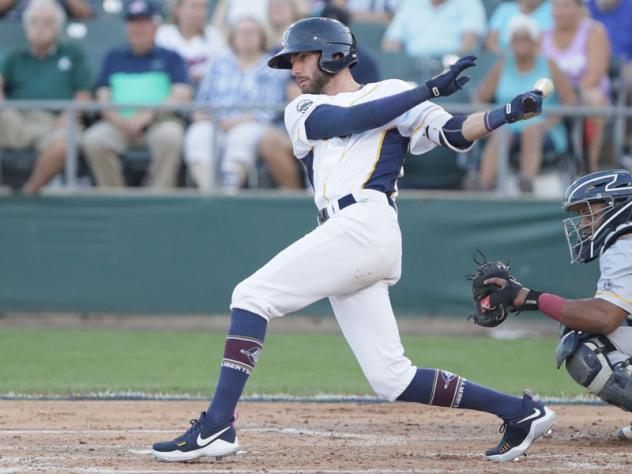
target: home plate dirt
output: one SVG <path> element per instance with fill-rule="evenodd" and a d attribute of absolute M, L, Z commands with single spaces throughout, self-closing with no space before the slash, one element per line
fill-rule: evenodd
<path fill-rule="evenodd" d="M 500 465 L 486 460 L 482 453 L 500 440 L 499 420 L 489 415 L 468 411 L 443 409 L 403 403 L 316 403 L 244 402 L 239 405 L 238 435 L 242 446 L 238 454 L 219 460 L 206 460 L 186 463 L 162 463 L 152 458 L 149 450 L 153 442 L 170 439 L 182 433 L 188 426 L 188 420 L 198 416 L 207 403 L 187 401 L 0 401 L 0 474 L 24 472 L 128 473 L 199 473 L 206 472 L 245 473 L 259 472 L 278 473 L 303 472 L 341 473 L 476 472 L 632 472 L 632 442 L 617 441 L 615 434 L 620 427 L 630 422 L 632 415 L 609 406 L 581 405 L 553 406 L 559 417 L 549 437 L 539 439 L 520 461 Z"/>

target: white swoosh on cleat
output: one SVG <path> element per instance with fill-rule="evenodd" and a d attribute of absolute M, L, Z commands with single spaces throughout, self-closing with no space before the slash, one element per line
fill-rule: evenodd
<path fill-rule="evenodd" d="M 220 431 L 207 438 L 202 438 L 200 433 L 196 441 L 197 441 L 198 446 L 203 447 L 210 443 L 218 437 L 229 429 L 230 429 L 230 426 L 227 426 L 227 427 Z"/>
<path fill-rule="evenodd" d="M 517 422 L 516 421 L 517 424 L 522 423 L 529 420 L 537 417 L 541 415 L 542 413 L 542 411 L 540 409 L 536 408 L 534 408 L 534 410 L 533 414 L 532 414 Z"/>

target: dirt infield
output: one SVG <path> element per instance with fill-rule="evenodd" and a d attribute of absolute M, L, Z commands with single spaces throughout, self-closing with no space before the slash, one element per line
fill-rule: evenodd
<path fill-rule="evenodd" d="M 615 431 L 630 420 L 621 410 L 604 406 L 556 406 L 559 418 L 550 437 L 538 441 L 522 461 L 501 465 L 486 461 L 481 453 L 499 440 L 497 420 L 486 414 L 405 404 L 275 403 L 247 402 L 240 405 L 240 420 L 236 423 L 243 451 L 225 459 L 172 464 L 155 461 L 147 450 L 153 442 L 172 438 L 181 432 L 190 419 L 206 406 L 205 402 L 159 401 L 0 401 L 0 473 L 34 472 L 121 473 L 197 473 L 206 472 L 251 473 L 321 472 L 325 473 L 420 472 L 632 472 L 632 444 L 613 439 Z"/>

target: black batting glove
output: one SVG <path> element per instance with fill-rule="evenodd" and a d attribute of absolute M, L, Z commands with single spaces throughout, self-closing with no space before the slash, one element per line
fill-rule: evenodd
<path fill-rule="evenodd" d="M 439 74 L 424 83 L 430 92 L 432 97 L 448 96 L 461 89 L 471 79 L 467 76 L 458 77 L 466 69 L 475 66 L 476 56 L 471 55 L 461 58 L 456 62 Z"/>
<path fill-rule="evenodd" d="M 513 123 L 517 121 L 528 119 L 542 113 L 542 109 L 543 93 L 537 89 L 529 92 L 517 95 L 506 107 L 507 123 Z"/>

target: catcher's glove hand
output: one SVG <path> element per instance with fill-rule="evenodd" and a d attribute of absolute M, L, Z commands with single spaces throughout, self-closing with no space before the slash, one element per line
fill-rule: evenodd
<path fill-rule="evenodd" d="M 510 312 L 516 312 L 514 301 L 523 285 L 513 277 L 507 263 L 499 261 L 480 263 L 473 274 L 467 276 L 472 282 L 472 291 L 475 310 L 475 314 L 470 315 L 468 319 L 473 319 L 475 324 L 485 327 L 496 327 L 504 321 Z"/>

